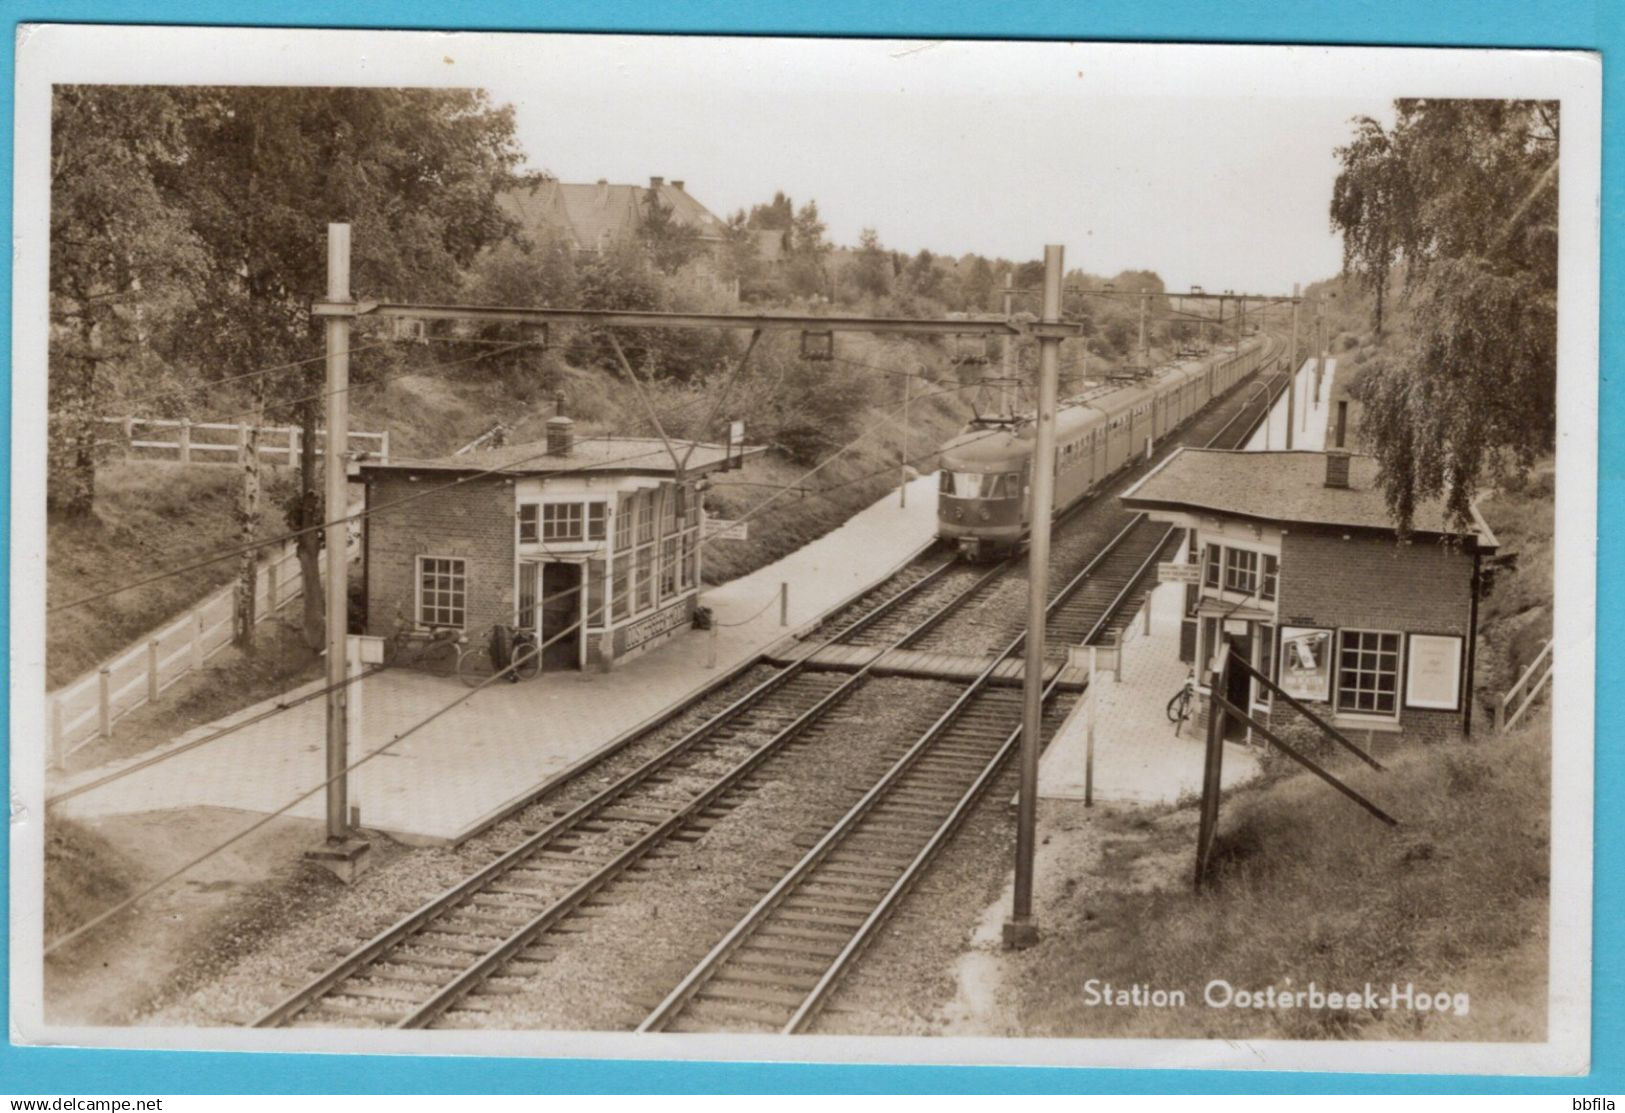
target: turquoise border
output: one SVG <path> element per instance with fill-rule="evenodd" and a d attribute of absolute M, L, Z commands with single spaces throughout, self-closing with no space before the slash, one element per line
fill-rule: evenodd
<path fill-rule="evenodd" d="M 870 1091 L 874 1092 L 1475 1093 L 1619 1094 L 1625 1091 L 1625 937 L 1623 900 L 1625 759 L 1612 743 L 1625 723 L 1620 706 L 1601 704 L 1598 713 L 1593 1074 L 1581 1079 L 1003 1068 L 908 1067 L 297 1055 L 57 1050 L 0 1046 L 0 1092 L 19 1094 L 266 1093 L 409 1093 Z M 543 5 L 511 0 L 452 3 L 417 0 L 354 0 L 348 5 L 295 0 L 264 7 L 242 0 L 7 0 L 9 31 L 0 70 L 6 124 L 11 124 L 16 23 L 38 21 L 513 30 L 818 34 L 1580 48 L 1608 53 L 1625 46 L 1625 5 L 1613 0 L 1430 0 L 1225 0 L 1118 0 L 909 4 L 851 0 L 765 0 L 739 5 L 692 0 L 662 5 L 571 0 Z M 1599 510 L 1598 677 L 1616 675 L 1625 663 L 1625 598 L 1606 589 L 1625 567 L 1616 550 L 1625 503 L 1620 436 L 1607 419 L 1621 415 L 1621 385 L 1611 370 L 1619 348 L 1618 330 L 1605 327 L 1623 315 L 1617 229 L 1605 218 L 1602 280 L 1603 312 Z M 1625 199 L 1619 168 L 1625 134 L 1605 128 L 1603 213 L 1610 218 Z M 10 394 L 0 395 L 0 437 L 7 449 L 0 510 L 9 525 Z M 10 243 L 12 147 L 8 125 L 0 159 L 5 188 L 0 231 Z M 0 322 L 9 338 L 2 356 L 10 377 L 10 268 L 0 280 Z M 1621 104 L 1617 84 L 1605 70 L 1604 119 L 1613 121 Z M 10 549 L 0 549 L 0 576 L 9 584 Z M 9 1032 L 8 998 L 0 1001 L 0 1023 Z M 9 597 L 0 625 L 9 628 Z M 0 913 L 9 897 L 0 886 Z"/>

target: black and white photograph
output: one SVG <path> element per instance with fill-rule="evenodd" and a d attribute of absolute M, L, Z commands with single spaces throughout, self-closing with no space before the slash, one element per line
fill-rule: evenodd
<path fill-rule="evenodd" d="M 1583 52 L 39 25 L 18 42 L 13 343 L 11 1019 L 21 1042 L 88 1046 L 435 1054 L 1576 1074 L 1590 1063 L 1600 61 Z"/>

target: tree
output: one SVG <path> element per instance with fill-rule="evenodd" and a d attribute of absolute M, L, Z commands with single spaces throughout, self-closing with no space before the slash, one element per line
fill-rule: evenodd
<path fill-rule="evenodd" d="M 1386 290 L 1391 275 L 1405 268 L 1404 303 L 1410 314 L 1407 336 L 1376 360 L 1364 381 L 1362 430 L 1375 449 L 1389 507 L 1401 529 L 1408 530 L 1419 501 L 1440 496 L 1453 522 L 1465 526 L 1480 479 L 1522 472 L 1555 443 L 1558 105 L 1548 102 L 1472 100 L 1398 100 L 1394 126 L 1385 130 L 1367 117 L 1356 120 L 1356 138 L 1337 152 L 1343 168 L 1333 192 L 1331 227 L 1344 235 L 1346 267 Z"/>
<path fill-rule="evenodd" d="M 158 167 L 178 164 L 184 156 L 181 126 L 186 98 L 183 92 L 158 88 L 136 98 L 120 87 L 63 85 L 53 94 L 51 139 L 49 419 L 47 504 L 50 510 L 76 516 L 92 511 L 95 487 L 95 450 L 109 364 L 139 365 L 154 314 L 185 304 L 193 292 L 202 256 L 184 215 L 153 179 Z"/>
<path fill-rule="evenodd" d="M 993 295 L 995 280 L 993 269 L 987 258 L 977 255 L 972 260 L 968 276 L 964 284 L 966 304 L 965 308 L 971 311 L 986 310 Z"/>
<path fill-rule="evenodd" d="M 701 247 L 698 229 L 675 219 L 675 210 L 659 200 L 656 192 L 651 189 L 648 193 L 648 204 L 639 221 L 638 236 L 648 252 L 654 265 L 666 275 L 674 275 L 695 256 Z"/>
<path fill-rule="evenodd" d="M 751 230 L 776 230 L 789 231 L 794 225 L 794 206 L 791 198 L 781 191 L 776 191 L 773 200 L 766 204 L 753 205 L 746 224 Z"/>
<path fill-rule="evenodd" d="M 890 293 L 893 274 L 890 254 L 882 247 L 876 229 L 866 228 L 860 232 L 859 247 L 856 258 L 852 265 L 852 281 L 860 293 L 875 297 L 880 297 Z"/>
<path fill-rule="evenodd" d="M 428 301 L 451 292 L 481 249 L 511 233 L 514 226 L 497 202 L 500 192 L 522 182 L 511 109 L 493 107 L 482 91 L 359 88 L 234 87 L 196 89 L 183 123 L 184 161 L 162 167 L 161 184 L 184 210 L 208 257 L 200 295 L 185 319 L 188 355 L 223 378 L 312 356 L 319 344 L 310 326 L 309 301 L 326 290 L 324 237 L 330 221 L 348 221 L 353 227 L 352 287 L 358 295 Z M 297 408 L 305 431 L 297 527 L 308 530 L 339 509 L 320 506 L 314 456 L 315 415 L 323 398 L 319 361 L 276 375 L 251 378 L 256 411 Z M 322 626 L 317 558 L 320 536 L 314 531 L 301 536 L 299 555 L 304 582 L 306 640 L 319 646 Z M 254 567 L 243 568 L 245 606 L 251 606 Z M 122 95 L 138 100 L 151 91 L 127 88 Z M 245 493 L 244 531 L 252 529 Z"/>

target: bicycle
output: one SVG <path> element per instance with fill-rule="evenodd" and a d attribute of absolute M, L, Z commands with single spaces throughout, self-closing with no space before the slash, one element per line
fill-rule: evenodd
<path fill-rule="evenodd" d="M 497 623 L 493 625 L 484 646 L 463 648 L 454 664 L 459 677 L 469 688 L 479 687 L 497 674 L 504 675 L 510 683 L 531 679 L 540 674 L 541 659 L 540 648 L 534 632 Z"/>
<path fill-rule="evenodd" d="M 463 636 L 460 630 L 454 627 L 432 626 L 425 630 L 412 626 L 402 625 L 384 642 L 384 664 L 389 667 L 412 667 L 439 677 L 449 677 L 456 669 L 460 659 Z"/>
<path fill-rule="evenodd" d="M 1175 724 L 1175 737 L 1178 737 L 1184 721 L 1191 716 L 1190 706 L 1194 697 L 1195 683 L 1194 672 L 1187 676 L 1185 683 L 1168 702 L 1166 709 L 1167 718 Z"/>

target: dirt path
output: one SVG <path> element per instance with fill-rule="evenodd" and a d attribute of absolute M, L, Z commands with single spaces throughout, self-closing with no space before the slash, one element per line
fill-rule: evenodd
<path fill-rule="evenodd" d="M 138 1022 L 205 977 L 249 939 L 274 926 L 299 900 L 299 890 L 326 887 L 323 879 L 311 875 L 300 859 L 305 849 L 320 840 L 320 824 L 285 817 L 267 825 L 52 957 L 44 966 L 44 1019 L 53 1024 L 122 1025 Z M 229 809 L 193 808 L 109 817 L 84 824 L 119 848 L 136 870 L 130 888 L 140 889 L 250 825 L 257 816 Z M 88 916 L 102 909 L 85 909 Z"/>

